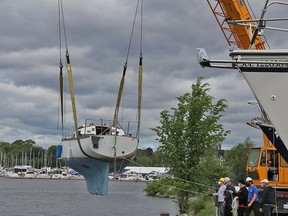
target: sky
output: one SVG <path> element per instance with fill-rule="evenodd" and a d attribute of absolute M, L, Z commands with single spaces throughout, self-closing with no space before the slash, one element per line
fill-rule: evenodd
<path fill-rule="evenodd" d="M 247 136 L 257 145 L 262 145 L 262 132 L 248 126 L 249 117 L 261 116 L 256 106 L 248 105 L 248 101 L 255 101 L 253 94 L 239 71 L 202 68 L 197 63 L 197 47 L 205 48 L 211 59 L 229 59 L 229 50 L 226 41 L 206 1 L 175 0 L 144 0 L 143 27 L 143 98 L 141 131 L 139 148 L 157 148 L 156 134 L 151 129 L 159 124 L 160 112 L 177 106 L 177 97 L 191 91 L 191 86 L 199 76 L 204 76 L 204 82 L 209 83 L 211 89 L 209 93 L 215 100 L 226 99 L 229 107 L 221 121 L 227 131 L 231 129 L 231 133 L 221 145 L 225 148 L 230 148 L 244 141 Z M 0 141 L 11 142 L 20 139 L 31 139 L 44 148 L 61 143 L 61 133 L 59 125 L 59 64 L 60 52 L 59 45 L 58 0 L 3 0 L 0 9 L 0 108 Z M 67 41 L 73 73 L 79 124 L 83 124 L 86 119 L 112 119 L 121 76 L 127 52 L 137 0 L 63 0 L 63 4 Z M 137 95 L 137 72 L 139 53 L 139 43 L 140 22 L 138 17 L 129 55 L 123 100 L 123 115 L 136 119 Z M 272 48 L 287 47 L 287 41 L 283 41 L 283 33 L 278 34 L 267 32 L 267 39 Z M 69 131 L 73 126 L 69 97 L 66 93 L 65 128 Z M 249 0 L 254 7 L 256 16 L 260 14 L 263 0 Z M 285 9 L 277 7 L 277 13 Z"/>

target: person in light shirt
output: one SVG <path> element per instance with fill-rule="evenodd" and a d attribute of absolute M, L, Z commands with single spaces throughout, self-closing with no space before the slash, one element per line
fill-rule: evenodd
<path fill-rule="evenodd" d="M 224 178 L 220 178 L 218 182 L 219 186 L 218 193 L 217 191 L 218 199 L 218 204 L 220 212 L 220 216 L 224 216 L 225 214 L 224 198 L 224 191 L 226 190 L 226 186 L 224 184 Z"/>

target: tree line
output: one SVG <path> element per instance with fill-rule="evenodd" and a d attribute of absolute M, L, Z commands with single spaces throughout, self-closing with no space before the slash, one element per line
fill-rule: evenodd
<path fill-rule="evenodd" d="M 65 164 L 60 160 L 56 160 L 56 146 L 54 145 L 50 146 L 48 149 L 44 149 L 44 148 L 36 144 L 36 142 L 30 139 L 24 140 L 19 139 L 11 143 L 2 141 L 0 141 L 0 165 L 6 168 L 13 167 L 17 165 L 29 165 L 38 169 L 44 166 L 56 167 Z"/>

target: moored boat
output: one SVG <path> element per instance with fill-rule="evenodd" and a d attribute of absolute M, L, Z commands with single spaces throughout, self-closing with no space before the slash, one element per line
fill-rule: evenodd
<path fill-rule="evenodd" d="M 10 170 L 5 173 L 5 177 L 12 178 L 29 178 L 27 179 L 37 178 L 37 174 L 31 166 L 27 166 L 23 165 L 24 166 L 18 166 L 12 167 L 14 168 Z"/>

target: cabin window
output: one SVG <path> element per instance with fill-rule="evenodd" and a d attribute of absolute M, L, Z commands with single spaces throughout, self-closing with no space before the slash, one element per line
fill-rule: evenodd
<path fill-rule="evenodd" d="M 266 151 L 264 150 L 263 149 L 262 153 L 260 165 L 262 166 L 266 166 Z"/>
<path fill-rule="evenodd" d="M 274 150 L 268 150 L 267 153 L 267 163 L 270 162 L 270 166 L 273 167 L 278 167 L 278 153 Z"/>
<path fill-rule="evenodd" d="M 288 163 L 281 157 L 280 158 L 280 163 L 281 167 L 288 167 Z"/>
<path fill-rule="evenodd" d="M 248 160 L 248 166 L 257 166 L 260 154 L 260 149 L 251 149 Z"/>

